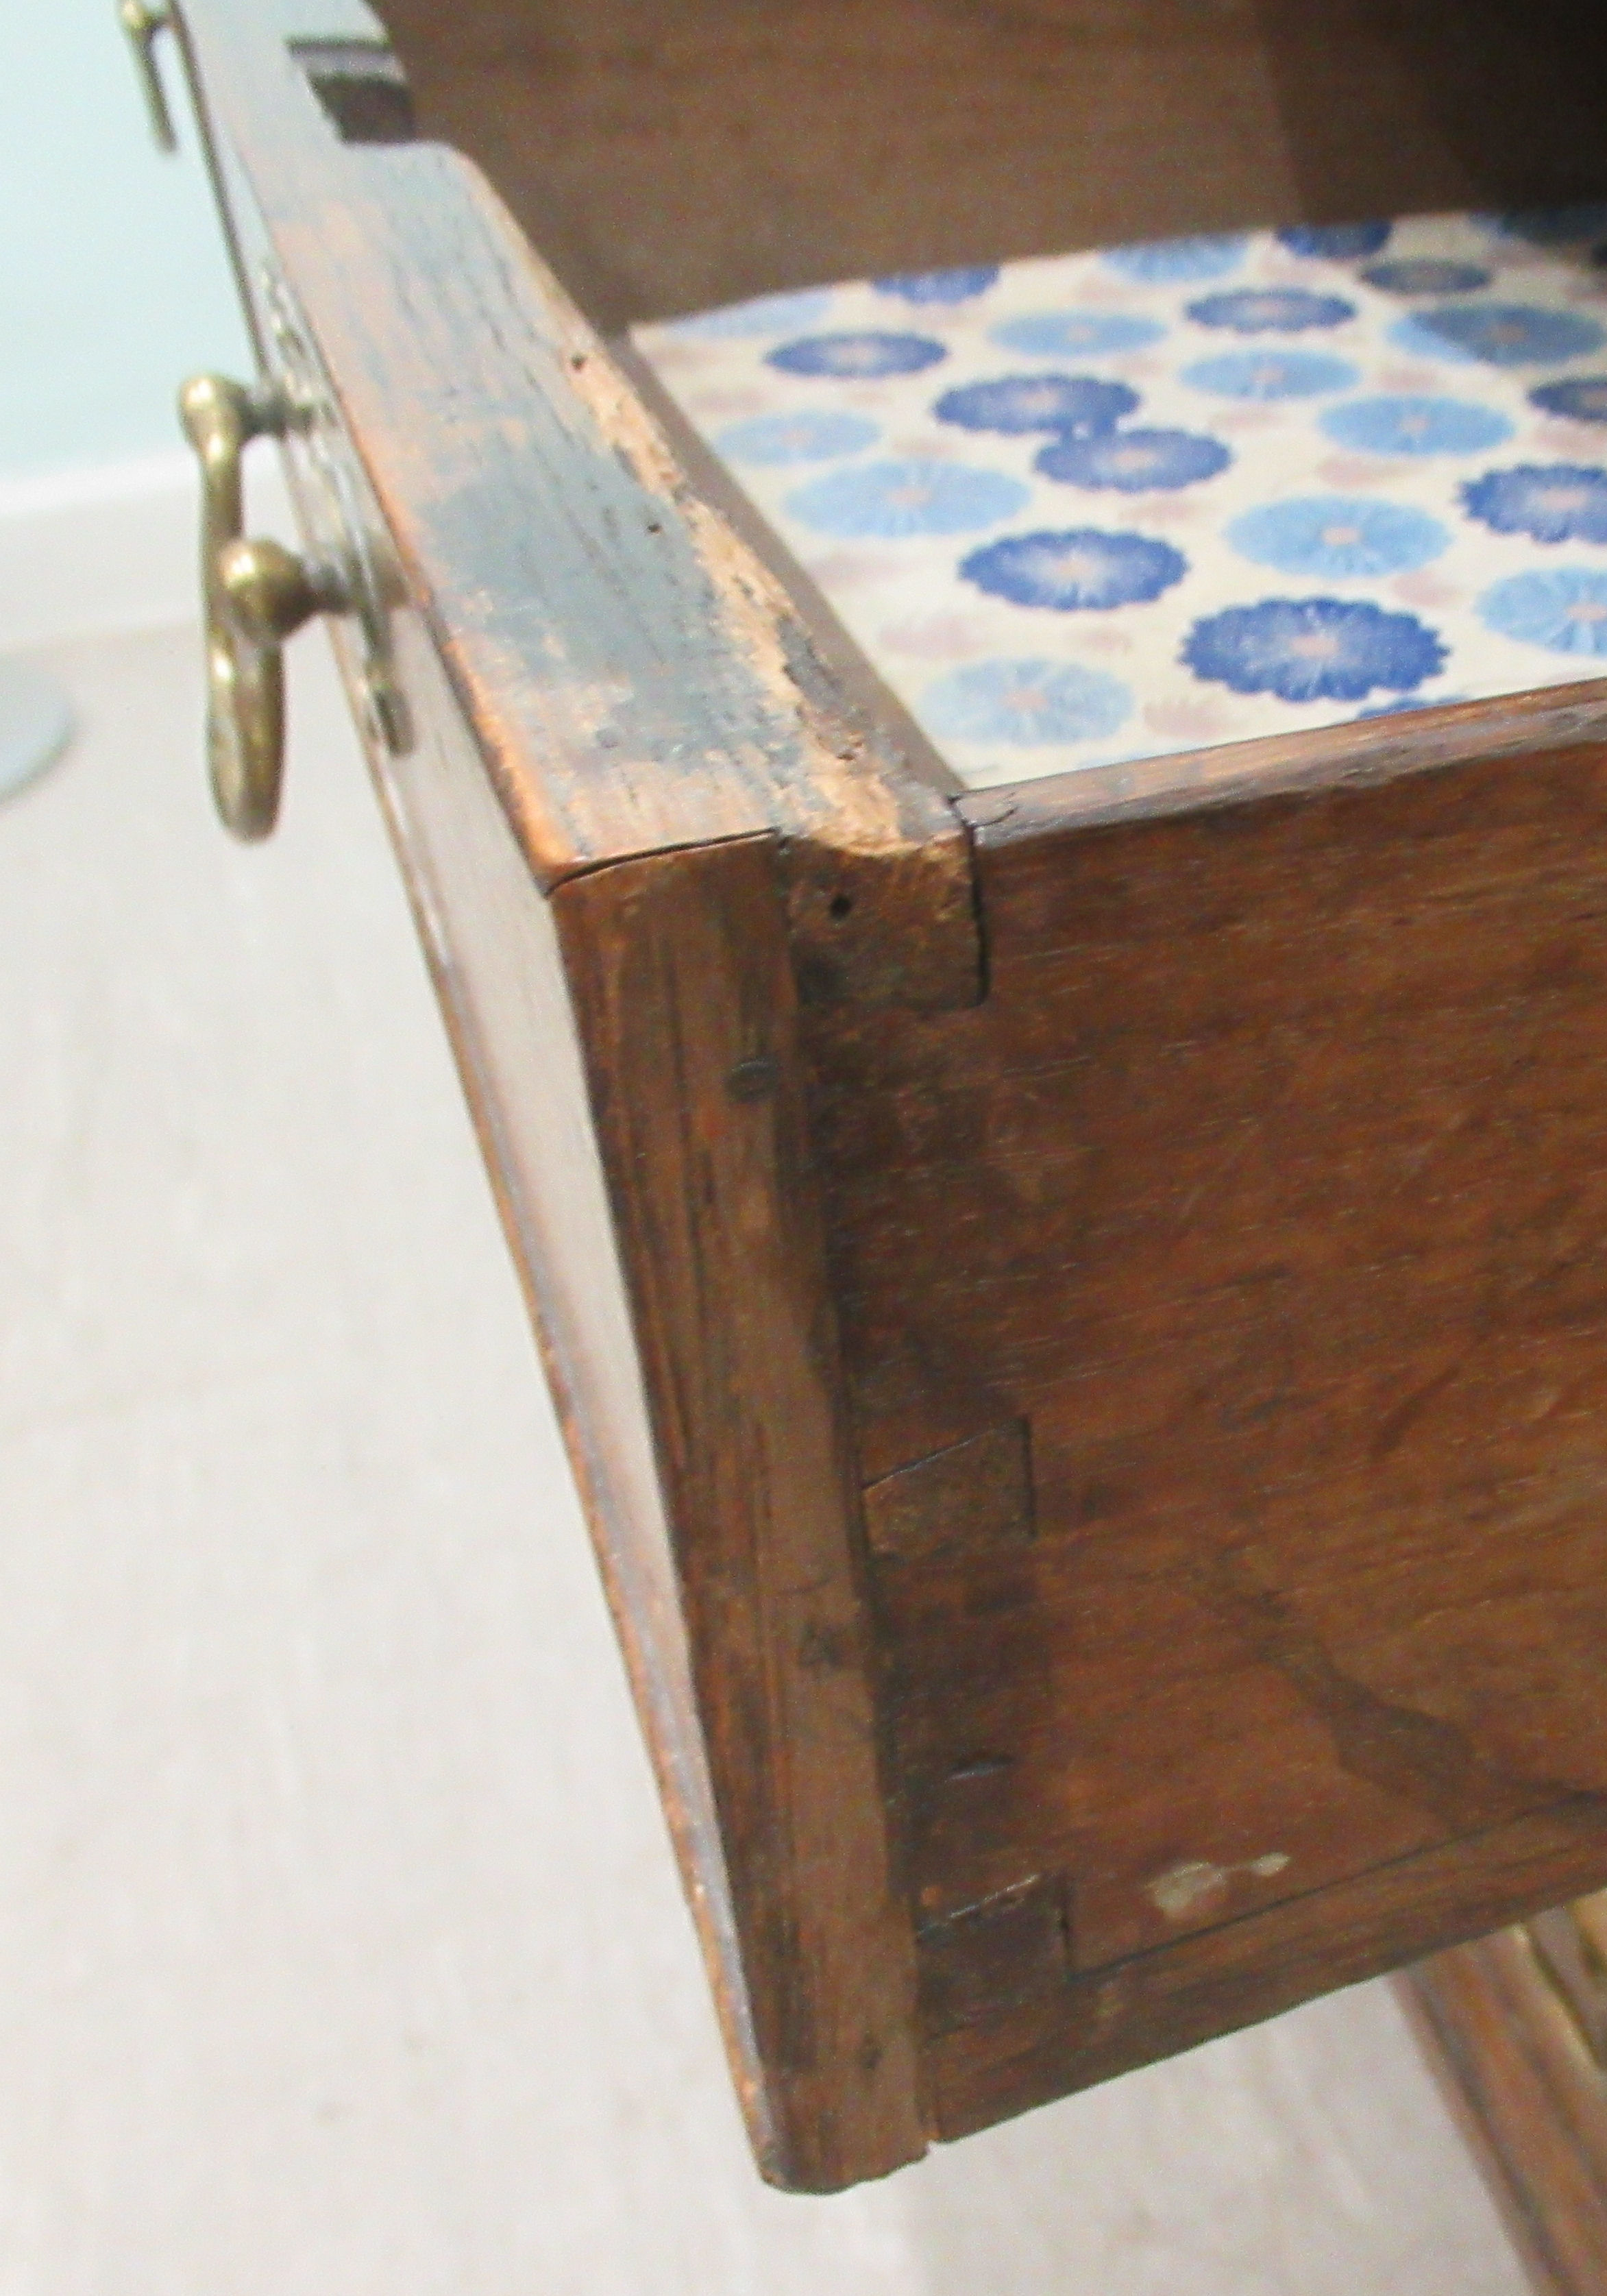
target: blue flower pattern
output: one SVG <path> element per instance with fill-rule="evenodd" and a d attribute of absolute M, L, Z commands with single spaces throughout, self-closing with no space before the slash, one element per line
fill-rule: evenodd
<path fill-rule="evenodd" d="M 1013 434 L 1053 431 L 1062 436 L 1086 437 L 1108 431 L 1141 405 L 1138 394 L 1124 383 L 1087 376 L 1045 373 L 984 381 L 947 391 L 936 400 L 933 411 L 939 422 L 974 430 Z"/>
<path fill-rule="evenodd" d="M 1262 351 L 1229 354 L 1195 362 L 1183 370 L 1182 380 L 1196 390 L 1223 398 L 1270 402 L 1326 396 L 1355 388 L 1361 373 L 1352 363 L 1329 355 L 1269 348 Z"/>
<path fill-rule="evenodd" d="M 1030 500 L 1030 488 L 1019 480 L 991 471 L 971 468 L 932 458 L 913 458 L 852 465 L 833 471 L 791 492 L 783 505 L 791 517 L 812 533 L 840 538 L 903 538 L 916 536 L 947 536 L 972 532 L 1012 516 Z"/>
<path fill-rule="evenodd" d="M 1085 437 L 1062 437 L 1038 453 L 1032 467 L 1042 475 L 1073 486 L 1138 493 L 1185 488 L 1216 476 L 1229 467 L 1233 458 L 1230 449 L 1216 438 L 1174 430 L 1131 428 Z"/>
<path fill-rule="evenodd" d="M 1240 334 L 1291 333 L 1343 325 L 1357 316 L 1357 306 L 1344 298 L 1287 286 L 1225 291 L 1202 298 L 1187 305 L 1187 316 L 1201 326 L 1230 330 Z"/>
<path fill-rule="evenodd" d="M 960 577 L 983 591 L 1021 606 L 1040 607 L 1063 612 L 1100 611 L 1153 600 L 1185 578 L 1188 562 L 1169 544 L 1136 533 L 1080 529 L 1061 531 L 1042 531 L 1004 538 L 971 553 L 960 562 Z"/>
<path fill-rule="evenodd" d="M 1391 331 L 1391 340 L 1400 348 L 1414 355 L 1477 361 L 1505 368 L 1558 364 L 1602 349 L 1607 332 L 1598 323 L 1578 312 L 1508 302 L 1460 302 L 1416 311 Z"/>
<path fill-rule="evenodd" d="M 1225 529 L 1225 538 L 1243 558 L 1286 574 L 1327 580 L 1372 580 L 1415 570 L 1434 561 L 1450 545 L 1450 530 L 1444 523 L 1419 509 L 1388 500 L 1350 496 L 1324 496 L 1275 502 L 1246 512 Z"/>
<path fill-rule="evenodd" d="M 1544 412 L 1582 422 L 1607 424 L 1607 374 L 1571 378 L 1536 387 L 1528 394 L 1530 404 Z"/>
<path fill-rule="evenodd" d="M 936 270 L 923 273 L 898 275 L 875 280 L 873 283 L 877 291 L 917 305 L 953 305 L 966 302 L 985 292 L 999 277 L 999 266 L 994 265 Z"/>
<path fill-rule="evenodd" d="M 1432 630 L 1411 614 L 1388 612 L 1369 602 L 1350 603 L 1317 597 L 1300 601 L 1274 600 L 1226 610 L 1196 622 L 1185 644 L 1184 660 L 1201 679 L 1222 683 L 1241 694 L 1273 693 L 1286 702 L 1360 701 L 1378 689 L 1407 693 L 1443 668 L 1447 650 Z"/>
<path fill-rule="evenodd" d="M 1498 533 L 1527 536 L 1545 545 L 1574 542 L 1607 544 L 1607 471 L 1590 466 L 1571 464 L 1541 466 L 1527 464 L 1488 473 L 1464 485 L 1460 496 L 1468 513 Z"/>
<path fill-rule="evenodd" d="M 765 355 L 768 365 L 786 373 L 850 380 L 870 380 L 919 372 L 946 358 L 946 346 L 926 336 L 868 330 L 860 332 L 812 335 L 783 343 Z"/>
<path fill-rule="evenodd" d="M 921 703 L 922 721 L 937 738 L 1021 747 L 1057 746 L 1111 736 L 1119 730 L 1134 710 L 1135 695 L 1121 680 L 1077 662 L 1035 658 L 984 660 L 947 673 L 923 688 Z"/>
<path fill-rule="evenodd" d="M 636 331 L 668 390 L 817 585 L 867 659 L 972 786 L 1607 675 L 1607 270 L 1593 258 L 1607 230 L 1607 206 L 1546 213 L 1312 226 L 910 275 L 783 295 Z"/>

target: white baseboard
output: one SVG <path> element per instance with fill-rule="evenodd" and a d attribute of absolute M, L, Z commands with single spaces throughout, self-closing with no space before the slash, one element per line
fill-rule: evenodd
<path fill-rule="evenodd" d="M 65 637 L 139 630 L 198 620 L 198 481 L 193 458 L 183 447 L 136 460 L 33 479 L 0 480 L 0 653 Z M 291 538 L 293 528 L 281 463 L 271 447 L 258 444 L 248 456 L 249 530 Z"/>

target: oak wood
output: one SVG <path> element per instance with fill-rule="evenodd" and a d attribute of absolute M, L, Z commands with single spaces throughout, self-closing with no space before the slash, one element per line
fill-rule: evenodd
<path fill-rule="evenodd" d="M 1607 187 L 1599 124 L 1607 88 L 1607 40 L 1585 0 L 1411 0 L 1384 8 L 1373 0 L 468 0 L 447 14 L 427 0 L 382 0 L 427 127 L 477 158 L 581 304 L 604 329 L 788 286 L 1238 226 L 1579 198 Z"/>
<path fill-rule="evenodd" d="M 449 150 L 362 140 L 313 86 L 319 59 L 374 36 L 350 0 L 183 0 L 250 296 L 264 262 L 290 287 L 331 374 L 337 438 L 395 573 L 398 665 L 419 739 L 380 775 L 516 1253 L 539 1316 L 762 2161 L 777 2180 L 819 2188 L 876 2173 L 950 2136 L 1607 1881 L 1601 1423 L 1607 1396 L 1607 725 L 1599 685 L 950 801 L 773 560 L 752 549 L 467 163 Z M 877 208 L 809 106 L 831 88 L 849 132 L 885 114 L 899 264 L 929 259 L 953 220 L 1062 223 L 1100 172 L 1022 165 L 1096 127 L 1161 226 L 1313 210 L 1364 180 L 1393 206 L 1458 159 L 1464 70 L 1423 73 L 1447 30 L 1510 72 L 1513 118 L 1570 84 L 1588 92 L 1597 52 L 1570 10 L 1150 5 L 693 7 L 666 25 L 616 1 L 589 17 L 465 11 L 436 45 L 546 172 L 559 251 L 597 313 L 630 308 L 638 256 L 663 289 L 755 266 L 865 269 Z M 1587 188 L 1563 104 L 1548 135 L 1496 148 L 1489 179 Z M 1354 149 L 1300 121 L 1299 88 L 1325 70 L 1358 74 Z M 799 173 L 761 198 L 776 155 L 757 98 L 790 100 Z M 1004 157 L 982 58 L 1019 110 L 1025 142 Z M 627 215 L 602 162 L 636 139 Z M 1010 209 L 1004 170 L 1050 188 Z"/>
<path fill-rule="evenodd" d="M 945 1920 L 1029 1882 L 1063 1877 L 1073 1980 L 1065 2001 L 970 2025 L 931 2060 L 942 2126 L 967 2125 L 1127 2062 L 1399 1958 L 1411 1937 L 1467 1933 L 1607 1877 L 1602 1414 L 1607 1405 L 1607 747 L 1581 743 L 1180 815 L 978 827 L 989 995 L 970 1013 L 821 1011 L 809 1024 L 833 1262 L 872 1491 L 991 1426 L 1029 1423 L 1034 1538 L 928 1554 L 906 1532 L 877 1565 L 910 1874 L 922 1921 Z M 1537 1865 L 1513 1846 L 1562 1830 Z"/>
<path fill-rule="evenodd" d="M 771 841 L 752 840 L 619 865 L 570 882 L 555 899 L 648 1384 L 692 1656 L 760 2054 L 772 2083 L 786 2181 L 823 2190 L 893 2168 L 925 2149 L 914 2091 L 912 1939 L 891 1867 L 878 1742 L 873 1645 L 837 1337 L 801 1092 L 796 997 L 778 859 Z"/>
<path fill-rule="evenodd" d="M 186 0 L 182 18 L 194 68 L 241 182 L 225 198 L 251 201 L 325 358 L 406 589 L 430 621 L 511 821 L 544 887 L 596 864 L 683 844 L 775 831 L 783 837 L 792 922 L 819 993 L 882 993 L 937 1003 L 973 1000 L 979 985 L 976 929 L 967 840 L 948 803 L 846 697 L 775 578 L 693 489 L 653 421 L 475 170 L 455 152 L 430 144 L 343 144 L 291 47 L 314 36 L 304 0 L 243 11 L 226 0 Z"/>

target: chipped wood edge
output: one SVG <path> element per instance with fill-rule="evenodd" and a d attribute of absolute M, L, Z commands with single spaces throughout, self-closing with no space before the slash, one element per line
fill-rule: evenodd
<path fill-rule="evenodd" d="M 981 961 L 969 837 L 948 797 L 914 769 L 822 659 L 797 601 L 703 495 L 645 405 L 471 163 L 444 145 L 342 145 L 286 45 L 308 35 L 301 0 L 275 0 L 269 17 L 234 0 L 183 0 L 184 37 L 228 160 L 218 178 L 225 207 L 249 196 L 329 372 L 348 439 L 381 510 L 401 586 L 423 613 L 536 877 L 546 890 L 586 869 L 653 851 L 775 832 L 796 857 L 791 907 L 801 960 L 818 993 L 944 1007 L 978 999 Z M 620 643 L 604 644 L 597 600 L 609 605 Z M 633 659 L 634 607 L 646 616 Z"/>
<path fill-rule="evenodd" d="M 955 803 L 975 833 L 999 846 L 1064 830 L 1092 829 L 1275 798 L 1379 785 L 1411 775 L 1607 741 L 1607 679 L 1447 706 L 1380 718 L 971 791 Z"/>

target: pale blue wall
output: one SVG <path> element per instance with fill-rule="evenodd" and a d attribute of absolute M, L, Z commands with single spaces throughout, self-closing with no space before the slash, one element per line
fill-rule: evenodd
<path fill-rule="evenodd" d="M 0 480 L 118 461 L 179 444 L 172 411 L 176 385 L 185 373 L 208 365 L 245 372 L 246 351 L 170 42 L 162 42 L 162 61 L 183 149 L 174 160 L 157 153 L 110 0 L 0 0 Z"/>

